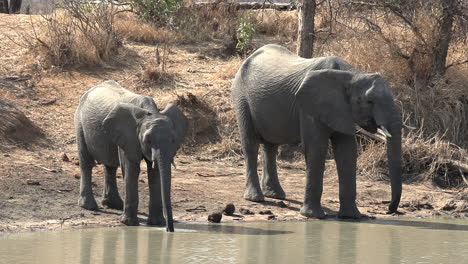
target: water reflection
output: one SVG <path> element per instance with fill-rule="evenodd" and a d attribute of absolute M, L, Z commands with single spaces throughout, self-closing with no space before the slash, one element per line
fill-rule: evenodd
<path fill-rule="evenodd" d="M 468 237 L 466 233 L 468 222 L 457 221 L 445 222 L 401 221 L 374 221 L 362 222 L 328 221 L 293 222 L 287 223 L 246 223 L 215 225 L 193 224 L 177 224 L 175 233 L 166 233 L 163 228 L 143 227 L 112 228 L 5 235 L 0 236 L 0 263 L 109 263 L 274 263 L 413 263 L 417 262 L 462 263 L 468 259 Z"/>

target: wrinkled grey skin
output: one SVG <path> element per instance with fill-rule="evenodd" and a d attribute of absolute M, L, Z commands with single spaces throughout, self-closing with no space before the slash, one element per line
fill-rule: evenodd
<path fill-rule="evenodd" d="M 86 92 L 81 98 L 80 103 L 75 114 L 76 137 L 80 159 L 81 177 L 79 205 L 87 210 L 96 210 L 98 206 L 92 193 L 91 174 L 96 161 L 105 166 L 105 183 L 102 204 L 111 208 L 124 209 L 121 222 L 127 225 L 138 225 L 137 211 L 138 207 L 138 181 L 141 159 L 145 160 L 147 164 L 150 195 L 148 225 L 166 225 L 166 230 L 173 233 L 173 223 L 171 201 L 171 164 L 185 134 L 188 127 L 188 120 L 174 104 L 168 104 L 164 110 L 160 112 L 152 98 L 136 94 L 125 89 L 114 81 L 105 81 Z M 125 182 L 126 194 L 124 203 L 120 197 L 116 182 L 116 170 L 120 164 Z"/>
<path fill-rule="evenodd" d="M 331 140 L 339 178 L 340 218 L 360 218 L 361 216 L 356 206 L 356 166 L 357 154 L 355 136 L 355 124 L 372 133 L 376 132 L 378 127 L 382 126 L 389 130 L 391 137 L 387 137 L 387 153 L 391 177 L 392 197 L 389 212 L 396 212 L 401 196 L 401 115 L 394 103 L 390 87 L 379 74 L 360 73 L 339 57 L 325 57 L 310 59 L 300 58 L 283 47 L 275 45 L 267 45 L 254 52 L 242 65 L 233 81 L 232 95 L 240 132 L 246 167 L 246 190 L 243 198 L 253 201 L 264 201 L 264 196 L 284 200 L 285 194 L 277 177 L 276 159 L 278 144 L 304 143 L 307 172 L 304 204 L 300 212 L 307 217 L 323 218 L 325 215 L 320 203 L 323 187 L 323 178 L 324 166 L 329 139 Z M 259 143 L 263 144 L 263 177 L 260 185 L 257 169 L 257 159 Z"/>

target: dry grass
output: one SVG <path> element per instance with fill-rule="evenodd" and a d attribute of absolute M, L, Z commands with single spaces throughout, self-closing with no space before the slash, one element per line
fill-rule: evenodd
<path fill-rule="evenodd" d="M 196 5 L 192 3 L 188 3 L 178 11 L 174 18 L 174 23 L 177 27 L 178 41 L 181 43 L 192 43 L 198 41 L 207 41 L 213 39 L 228 39 L 235 36 L 240 16 L 236 6 L 223 2 L 211 5 Z"/>
<path fill-rule="evenodd" d="M 72 1 L 66 1 L 62 9 L 58 9 L 48 15 L 43 16 L 39 22 L 33 23 L 34 35 L 23 36 L 32 49 L 41 53 L 44 61 L 56 66 L 85 65 L 93 65 L 100 64 L 111 59 L 117 53 L 121 43 L 114 30 L 114 10 L 104 2 L 102 4 L 91 7 L 86 5 L 81 5 Z"/>
<path fill-rule="evenodd" d="M 463 172 L 456 167 L 452 161 L 468 164 L 468 151 L 455 146 L 437 136 L 426 138 L 419 130 L 418 132 L 409 134 L 403 138 L 402 147 L 402 161 L 403 173 L 402 177 L 404 182 L 408 183 L 426 181 L 434 182 L 438 187 L 458 187 L 466 185 Z M 386 151 L 383 143 L 372 143 L 359 155 L 358 164 L 359 173 L 372 180 L 389 180 Z"/>
<path fill-rule="evenodd" d="M 282 40 L 295 40 L 297 36 L 297 11 L 282 11 L 271 9 L 265 9 L 261 10 L 253 11 L 255 24 L 256 24 L 256 32 L 263 35 L 272 36 Z"/>
<path fill-rule="evenodd" d="M 148 63 L 142 68 L 142 72 L 140 74 L 140 80 L 145 88 L 159 88 L 174 84 L 177 74 L 171 70 L 169 70 L 169 56 L 171 52 L 170 46 L 168 44 L 164 44 L 160 46 L 156 46 L 153 53 L 153 57 L 149 59 Z"/>
<path fill-rule="evenodd" d="M 215 74 L 215 77 L 226 80 L 229 80 L 234 78 L 242 63 L 243 63 L 243 59 L 239 57 L 234 57 L 234 58 L 227 62 L 225 66 L 219 71 Z"/>
<path fill-rule="evenodd" d="M 116 14 L 115 27 L 116 31 L 124 40 L 145 43 L 150 44 L 167 43 L 171 43 L 175 41 L 174 32 L 166 28 L 158 28 L 154 25 L 150 23 L 145 23 L 138 19 L 138 18 L 135 14 L 128 12 Z"/>

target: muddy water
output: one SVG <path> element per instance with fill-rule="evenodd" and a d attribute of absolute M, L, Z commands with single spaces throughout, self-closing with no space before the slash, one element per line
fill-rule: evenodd
<path fill-rule="evenodd" d="M 140 227 L 118 228 L 105 228 L 65 231 L 10 234 L 0 236 L 0 263 L 45 263 L 50 264 L 61 263 L 468 263 L 468 220 L 401 220 L 354 222 L 331 221 L 247 223 L 230 223 L 219 225 L 193 224 L 176 224 L 176 233 L 169 234 L 160 228 Z"/>

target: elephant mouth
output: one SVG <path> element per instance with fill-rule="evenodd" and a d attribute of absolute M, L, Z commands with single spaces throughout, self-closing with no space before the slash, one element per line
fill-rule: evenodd
<path fill-rule="evenodd" d="M 377 133 L 378 126 L 374 119 L 369 119 L 364 124 L 360 125 L 363 129 L 371 133 Z"/>

